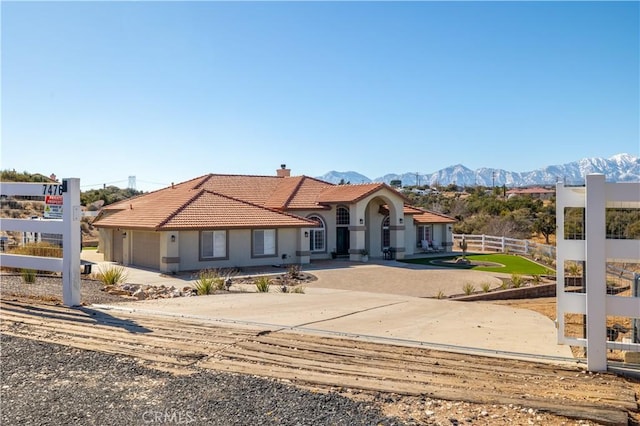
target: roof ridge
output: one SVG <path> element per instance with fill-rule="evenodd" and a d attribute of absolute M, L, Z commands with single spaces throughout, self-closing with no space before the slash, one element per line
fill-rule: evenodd
<path fill-rule="evenodd" d="M 168 216 L 158 224 L 157 229 L 161 228 L 163 226 L 179 213 L 184 210 L 187 206 L 202 194 L 202 193 L 207 190 L 201 189 L 199 189 L 194 196 L 193 196 L 188 199 L 179 207 L 172 212 L 170 212 Z"/>
<path fill-rule="evenodd" d="M 300 188 L 306 177 L 306 176 L 303 175 L 299 177 L 294 177 L 299 179 L 297 183 L 285 201 L 282 206 L 283 209 L 286 208 L 297 193 Z"/>
<path fill-rule="evenodd" d="M 420 206 L 410 206 L 419 210 L 420 210 L 425 213 L 429 213 L 434 215 L 446 218 L 455 220 L 455 218 L 451 216 L 438 212 L 434 211 L 419 207 Z"/>
<path fill-rule="evenodd" d="M 301 176 L 311 180 L 313 180 L 317 182 L 329 185 L 333 187 L 340 186 L 338 185 L 333 183 L 317 178 L 305 175 L 301 175 Z"/>
<path fill-rule="evenodd" d="M 298 219 L 307 220 L 308 222 L 308 219 L 302 217 L 297 215 L 291 214 L 290 213 L 258 204 L 244 200 L 214 191 L 203 189 L 202 192 L 210 193 L 210 194 L 218 196 L 241 203 L 247 205 L 259 208 L 260 209 L 269 211 L 278 214 L 286 215 L 286 216 Z"/>

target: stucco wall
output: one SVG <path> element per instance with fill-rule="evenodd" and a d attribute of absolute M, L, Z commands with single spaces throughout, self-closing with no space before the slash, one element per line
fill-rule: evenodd
<path fill-rule="evenodd" d="M 179 267 L 180 271 L 199 270 L 209 268 L 245 267 L 283 263 L 282 254 L 287 254 L 284 263 L 300 263 L 295 253 L 299 250 L 298 243 L 300 230 L 296 228 L 283 228 L 277 230 L 277 252 L 275 256 L 252 257 L 252 247 L 251 243 L 252 233 L 249 229 L 227 230 L 227 259 L 203 261 L 199 260 L 199 231 L 181 231 L 179 238 L 179 256 L 180 260 Z"/>

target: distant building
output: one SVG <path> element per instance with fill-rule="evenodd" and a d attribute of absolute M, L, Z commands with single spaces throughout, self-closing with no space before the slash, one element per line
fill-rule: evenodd
<path fill-rule="evenodd" d="M 528 196 L 535 199 L 546 200 L 550 200 L 555 194 L 555 190 L 541 187 L 533 187 L 529 188 L 518 188 L 512 189 L 506 192 L 506 196 L 509 198 L 516 196 Z"/>

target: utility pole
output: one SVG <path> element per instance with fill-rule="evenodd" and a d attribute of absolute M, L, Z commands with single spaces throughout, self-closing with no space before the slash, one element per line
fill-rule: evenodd
<path fill-rule="evenodd" d="M 492 187 L 495 187 L 495 174 L 496 174 L 494 170 L 492 173 Z"/>

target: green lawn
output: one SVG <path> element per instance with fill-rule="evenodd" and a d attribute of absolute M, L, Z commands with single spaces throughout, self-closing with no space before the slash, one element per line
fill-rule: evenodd
<path fill-rule="evenodd" d="M 513 255 L 501 254 L 471 254 L 466 256 L 469 260 L 477 262 L 490 262 L 499 264 L 504 266 L 478 266 L 459 264 L 444 264 L 436 262 L 438 261 L 455 259 L 460 256 L 446 256 L 434 258 L 408 259 L 402 261 L 408 263 L 450 267 L 456 269 L 468 269 L 491 272 L 499 272 L 512 274 L 531 275 L 541 275 L 548 274 L 550 269 L 529 260 L 523 257 Z"/>

